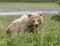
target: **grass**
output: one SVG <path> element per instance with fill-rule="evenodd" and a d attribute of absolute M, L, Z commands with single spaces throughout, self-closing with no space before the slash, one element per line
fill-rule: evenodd
<path fill-rule="evenodd" d="M 25 9 L 29 9 L 27 10 L 32 9 L 45 10 L 60 10 L 59 6 L 55 3 L 19 3 L 7 2 L 0 2 L 0 9 L 1 7 L 0 11 L 7 11 L 11 10 L 11 11 L 15 10 L 19 11 L 23 9 L 24 10 Z"/>
<path fill-rule="evenodd" d="M 0 6 L 4 6 L 11 7 L 35 7 L 33 6 L 38 7 L 42 7 L 40 6 L 45 7 L 49 7 L 47 6 L 52 7 L 57 7 L 56 3 L 15 3 L 9 2 L 11 3 L 6 2 L 8 3 L 0 3 Z M 13 4 L 13 5 L 12 6 L 12 4 Z"/>
<path fill-rule="evenodd" d="M 44 23 L 39 27 L 37 31 L 39 32 L 37 33 L 33 33 L 35 34 L 30 33 L 26 33 L 20 32 L 19 34 L 15 33 L 10 37 L 6 37 L 6 32 L 5 34 L 6 31 L 5 30 L 7 25 L 9 24 L 14 20 L 20 17 L 19 15 L 17 16 L 18 15 L 12 16 L 0 16 L 0 46 L 60 46 L 60 21 L 58 21 L 57 17 L 56 16 L 58 15 L 48 14 L 43 14 L 44 16 L 43 15 L 44 19 Z M 58 18 L 59 18 L 60 19 L 59 17 L 60 17 L 60 15 Z M 56 20 L 56 21 L 55 22 L 55 20 Z"/>

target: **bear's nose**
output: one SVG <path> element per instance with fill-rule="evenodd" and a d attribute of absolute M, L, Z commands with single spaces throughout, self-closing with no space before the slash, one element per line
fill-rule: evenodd
<path fill-rule="evenodd" d="M 38 27 L 38 24 L 34 25 L 37 27 Z"/>

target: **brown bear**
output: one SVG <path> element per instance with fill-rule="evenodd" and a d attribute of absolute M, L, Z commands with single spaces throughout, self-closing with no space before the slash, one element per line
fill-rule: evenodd
<path fill-rule="evenodd" d="M 43 22 L 43 18 L 41 13 L 27 13 L 23 15 L 23 16 L 18 19 L 17 19 L 14 21 L 9 25 L 7 27 L 6 33 L 8 34 L 12 34 L 11 33 L 16 31 L 18 32 L 23 30 L 21 29 L 25 30 L 23 31 L 34 32 L 34 28 L 35 30 L 38 26 L 39 28 L 39 24 L 40 26 Z"/>

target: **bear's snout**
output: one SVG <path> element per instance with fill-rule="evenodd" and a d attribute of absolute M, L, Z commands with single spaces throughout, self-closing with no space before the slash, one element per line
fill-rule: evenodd
<path fill-rule="evenodd" d="M 35 27 L 38 27 L 38 24 L 36 24 Z"/>

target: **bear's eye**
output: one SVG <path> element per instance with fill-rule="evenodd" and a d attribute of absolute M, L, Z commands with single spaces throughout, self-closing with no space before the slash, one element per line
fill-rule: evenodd
<path fill-rule="evenodd" d="M 32 21 L 35 22 L 35 20 Z"/>
<path fill-rule="evenodd" d="M 38 22 L 40 21 L 38 20 L 37 20 Z"/>

